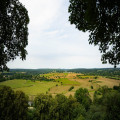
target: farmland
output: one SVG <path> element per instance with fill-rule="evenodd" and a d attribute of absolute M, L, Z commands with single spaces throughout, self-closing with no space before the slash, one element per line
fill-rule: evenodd
<path fill-rule="evenodd" d="M 27 120 L 35 120 L 36 118 L 41 120 L 45 120 L 48 118 L 52 120 L 60 119 L 65 120 L 79 120 L 79 118 L 83 120 L 89 120 L 93 117 L 96 120 L 96 118 L 101 118 L 98 120 L 102 120 L 108 116 L 111 111 L 112 111 L 112 120 L 117 116 L 115 115 L 119 116 L 120 112 L 119 113 L 120 107 L 119 108 L 120 102 L 120 84 L 119 75 L 112 75 L 108 76 L 109 75 L 107 72 L 107 76 L 97 75 L 92 73 L 88 74 L 71 72 L 57 72 L 55 71 L 47 73 L 31 72 L 24 72 L 18 71 L 20 72 L 12 72 L 10 73 L 6 72 L 5 74 L 1 74 L 0 81 L 0 93 L 2 110 L 8 110 L 13 105 L 14 109 L 18 111 L 16 114 L 20 111 L 26 110 L 26 112 L 25 116 L 28 117 Z M 9 113 L 8 118 L 11 114 L 11 110 L 10 109 L 10 115 Z M 9 102 L 9 104 L 5 104 Z M 11 87 L 6 87 L 9 86 Z M 56 113 L 58 114 L 53 114 Z"/>
<path fill-rule="evenodd" d="M 84 74 L 68 72 L 69 73 L 54 73 L 40 74 L 36 77 L 45 78 L 50 81 L 38 80 L 29 80 L 19 79 L 9 80 L 2 82 L 0 82 L 0 85 L 4 85 L 9 86 L 15 91 L 19 91 L 18 90 L 22 91 L 32 99 L 37 95 L 41 93 L 53 94 L 51 95 L 55 96 L 57 94 L 61 93 L 65 95 L 65 96 L 74 95 L 75 91 L 80 88 L 87 88 L 90 94 L 91 98 L 93 97 L 94 91 L 101 87 L 102 86 L 106 85 L 110 88 L 112 88 L 114 85 L 117 86 L 120 84 L 120 82 L 119 80 L 111 79 L 104 77 L 100 76 L 84 75 Z M 72 85 L 73 86 L 75 87 L 73 89 L 69 91 L 69 89 Z"/>

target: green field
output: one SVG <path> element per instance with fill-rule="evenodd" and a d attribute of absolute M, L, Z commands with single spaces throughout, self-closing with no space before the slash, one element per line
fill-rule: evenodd
<path fill-rule="evenodd" d="M 39 81 L 35 80 L 35 82 L 30 80 L 17 79 L 4 81 L 5 82 L 0 82 L 0 85 L 4 85 L 9 86 L 15 91 L 19 90 L 25 92 L 25 94 L 29 96 L 29 97 L 33 97 L 37 95 L 38 94 L 42 93 L 46 93 L 54 95 L 61 93 L 67 96 L 72 95 L 74 95 L 75 91 L 80 88 L 87 88 L 89 92 L 91 97 L 93 97 L 95 91 L 102 86 L 106 85 L 111 88 L 115 85 L 118 86 L 120 83 L 120 81 L 118 80 L 111 79 L 103 77 L 100 76 L 96 78 L 95 76 L 87 76 L 82 74 L 72 73 L 50 73 L 46 74 L 38 75 L 44 77 L 51 79 L 54 79 L 51 81 L 45 81 L 43 80 Z M 69 89 L 72 86 L 74 86 L 74 90 L 73 88 L 70 92 Z"/>
<path fill-rule="evenodd" d="M 62 79 L 57 79 L 54 81 L 62 83 L 64 85 L 76 85 L 81 84 L 79 82 L 75 81 L 70 81 L 69 79 L 65 78 L 60 78 Z"/>
<path fill-rule="evenodd" d="M 56 86 L 57 83 L 59 86 L 59 83 L 55 82 L 47 82 L 41 81 L 43 82 L 37 81 L 33 82 L 29 80 L 7 80 L 9 81 L 1 82 L 0 85 L 4 85 L 9 86 L 16 91 L 19 90 L 20 90 L 26 93 L 26 94 L 31 96 L 32 95 L 36 95 L 40 93 L 45 93 L 49 90 L 48 89 L 54 86 Z"/>

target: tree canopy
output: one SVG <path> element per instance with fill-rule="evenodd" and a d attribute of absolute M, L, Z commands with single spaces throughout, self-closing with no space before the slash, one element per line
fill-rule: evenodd
<path fill-rule="evenodd" d="M 69 20 L 71 24 L 75 24 L 76 28 L 77 28 L 82 31 L 85 32 L 87 31 L 90 32 L 89 39 L 89 44 L 99 45 L 99 49 L 102 54 L 101 60 L 103 63 L 107 63 L 107 62 L 115 66 L 119 64 L 120 62 L 120 1 L 118 0 L 70 0 L 69 13 L 70 13 Z"/>
<path fill-rule="evenodd" d="M 14 92 L 10 87 L 6 86 L 0 86 L 0 120 L 25 120 L 27 119 L 28 103 L 28 98 L 22 91 L 18 91 Z"/>
<path fill-rule="evenodd" d="M 26 57 L 27 52 L 25 48 L 28 44 L 28 28 L 27 26 L 29 22 L 29 19 L 28 12 L 24 6 L 18 1 L 20 0 L 0 0 L 0 71 L 5 70 L 9 69 L 8 68 L 6 64 L 11 60 L 17 59 L 16 58 L 16 56 L 20 56 L 20 57 L 23 61 Z"/>

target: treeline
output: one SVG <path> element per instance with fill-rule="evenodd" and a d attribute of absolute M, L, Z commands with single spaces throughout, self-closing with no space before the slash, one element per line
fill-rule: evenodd
<path fill-rule="evenodd" d="M 113 69 L 115 68 L 111 69 L 113 68 L 105 68 L 101 69 L 10 69 L 10 72 L 6 72 L 0 73 L 0 82 L 8 80 L 19 79 L 24 79 L 28 80 L 26 79 L 33 80 L 42 80 L 42 79 L 46 81 L 51 81 L 51 80 L 43 76 L 43 78 L 40 77 L 40 74 L 44 74 L 58 72 L 58 73 L 69 72 L 81 73 L 85 75 L 100 76 L 104 76 L 108 78 L 119 80 L 120 80 L 120 70 L 119 68 Z"/>
<path fill-rule="evenodd" d="M 91 100 L 89 93 L 87 89 L 79 88 L 75 93 L 74 97 L 70 95 L 68 98 L 65 96 L 61 94 L 59 94 L 54 97 L 50 95 L 46 94 L 41 94 L 39 95 L 34 99 L 32 107 L 28 107 L 28 98 L 24 93 L 19 91 L 15 92 L 9 87 L 3 86 L 1 87 L 0 88 L 0 115 L 0 120 L 16 120 L 20 119 L 23 120 L 120 120 L 120 86 L 114 86 L 113 89 L 106 86 L 104 86 L 100 88 L 96 91 L 95 92 L 93 100 Z"/>
<path fill-rule="evenodd" d="M 83 69 L 10 69 L 10 72 L 16 72 L 14 73 L 19 72 L 26 72 L 24 73 L 32 75 L 35 74 L 44 74 L 52 72 L 59 72 L 60 73 L 65 72 L 69 72 L 82 73 L 88 75 L 92 75 L 107 76 L 114 76 L 112 75 L 117 76 L 117 75 L 120 76 L 120 68 L 100 68 L 96 69 L 98 68 L 94 69 L 87 69 L 81 68 Z"/>
<path fill-rule="evenodd" d="M 100 68 L 96 69 L 70 69 L 66 71 L 70 72 L 81 73 L 87 75 L 91 75 L 98 76 L 96 75 L 101 76 L 120 76 L 120 68 L 103 68 L 99 69 Z"/>
<path fill-rule="evenodd" d="M 62 69 L 10 69 L 10 71 L 8 72 L 1 72 L 0 75 L 0 82 L 2 82 L 8 80 L 18 79 L 33 80 L 39 80 L 50 81 L 54 79 L 49 79 L 44 76 L 44 74 L 41 78 L 40 75 L 41 74 L 54 73 L 55 72 L 62 73 L 66 71 Z"/>
<path fill-rule="evenodd" d="M 24 73 L 15 73 L 10 75 L 4 74 L 0 74 L 0 82 L 7 81 L 8 80 L 21 79 L 35 81 L 35 80 L 44 81 L 52 81 L 55 79 L 51 79 L 44 76 L 45 75 L 40 76 L 40 74 L 33 75 Z"/>
<path fill-rule="evenodd" d="M 67 71 L 64 69 L 10 69 L 10 72 L 16 72 L 14 73 L 19 72 L 26 72 L 24 73 L 32 75 L 37 74 L 45 74 L 53 72 L 57 72 L 61 73 Z"/>

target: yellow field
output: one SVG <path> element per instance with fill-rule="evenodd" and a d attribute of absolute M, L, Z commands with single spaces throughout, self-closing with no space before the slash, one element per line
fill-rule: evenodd
<path fill-rule="evenodd" d="M 95 76 L 89 76 L 89 78 L 85 79 L 81 79 L 77 77 L 77 75 L 81 75 L 83 74 L 73 73 L 68 73 L 65 77 L 64 73 L 58 73 L 54 73 L 54 78 L 56 78 L 56 76 L 60 78 L 64 78 L 62 77 L 69 79 L 67 80 L 72 81 L 79 82 L 79 84 L 73 85 L 74 87 L 75 88 L 71 91 L 68 91 L 68 90 L 72 85 L 72 84 L 70 85 L 59 86 L 55 86 L 50 89 L 49 93 L 53 95 L 60 93 L 62 93 L 67 96 L 72 95 L 74 95 L 75 91 L 81 87 L 83 88 L 87 88 L 89 91 L 91 97 L 93 97 L 94 91 L 101 87 L 102 86 L 106 85 L 107 86 L 110 88 L 112 88 L 115 84 L 117 87 L 120 83 L 120 81 L 118 80 L 110 79 L 99 76 L 96 80 L 94 77 Z M 53 78 L 53 76 L 49 76 L 49 78 Z M 93 89 L 90 87 L 93 86 Z M 58 75 L 60 74 L 60 76 Z M 93 82 L 90 82 L 91 81 Z"/>

